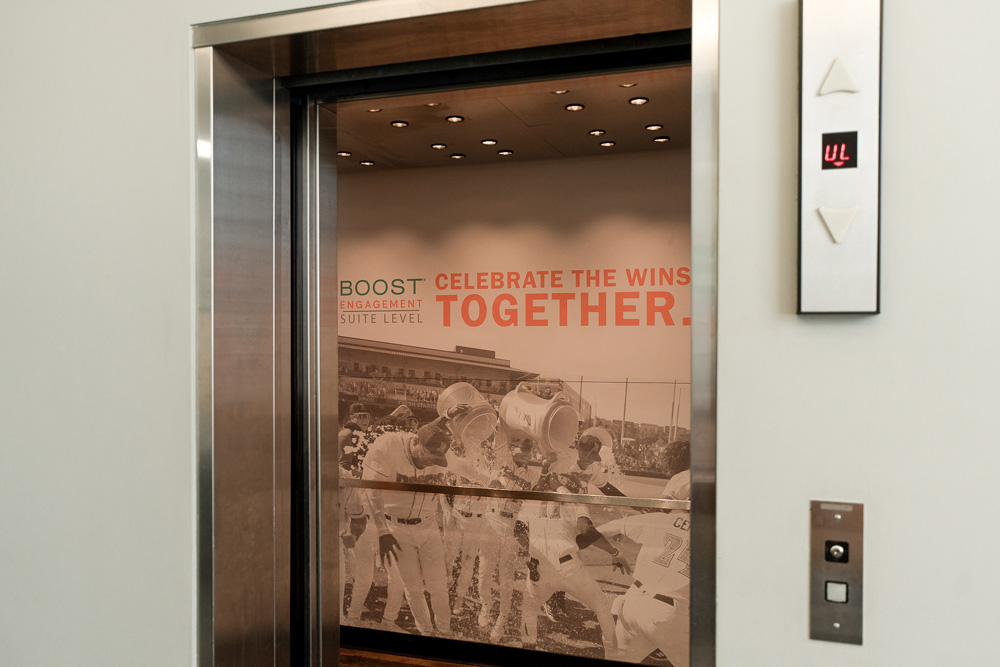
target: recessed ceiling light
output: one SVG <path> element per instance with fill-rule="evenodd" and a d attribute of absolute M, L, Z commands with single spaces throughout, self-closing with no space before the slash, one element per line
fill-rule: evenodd
<path fill-rule="evenodd" d="M 606 132 L 606 131 L 602 129 L 595 129 L 590 131 L 589 130 L 589 134 L 593 136 L 601 136 L 607 133 Z"/>
<path fill-rule="evenodd" d="M 483 139 L 481 142 L 482 145 L 492 146 L 498 144 L 497 140 L 493 139 Z"/>
<path fill-rule="evenodd" d="M 629 99 L 629 103 L 633 105 L 643 105 L 649 102 L 649 98 L 639 97 Z"/>
<path fill-rule="evenodd" d="M 440 105 L 442 103 L 438 102 L 428 102 L 430 103 L 426 103 L 425 106 L 430 107 L 435 107 Z"/>
<path fill-rule="evenodd" d="M 374 166 L 375 163 L 372 161 L 360 161 L 361 166 Z"/>
<path fill-rule="evenodd" d="M 442 150 L 448 147 L 447 146 L 447 145 L 442 143 L 436 143 L 431 145 L 431 149 Z"/>
<path fill-rule="evenodd" d="M 367 110 L 370 113 L 375 113 L 380 112 L 383 110 L 380 108 L 371 108 Z"/>
<path fill-rule="evenodd" d="M 566 110 L 574 112 L 583 110 L 585 105 L 577 103 L 572 103 L 574 104 L 569 104 L 565 106 Z"/>
<path fill-rule="evenodd" d="M 663 129 L 663 125 L 661 124 L 651 124 L 644 127 L 648 131 L 657 131 Z"/>
<path fill-rule="evenodd" d="M 605 141 L 600 143 L 600 146 L 605 147 L 611 147 L 615 146 L 615 142 L 613 141 Z"/>
<path fill-rule="evenodd" d="M 513 155 L 513 151 L 508 149 L 503 149 L 498 151 L 498 154 L 502 156 L 508 156 Z"/>
<path fill-rule="evenodd" d="M 552 91 L 552 94 L 560 95 L 568 93 L 570 91 L 563 89 L 559 89 L 561 90 L 556 90 Z"/>
<path fill-rule="evenodd" d="M 456 115 L 452 115 L 447 117 L 446 120 L 451 123 L 459 123 L 464 121 L 465 119 L 464 117 Z"/>
<path fill-rule="evenodd" d="M 339 151 L 335 154 L 340 157 L 349 157 L 353 154 L 349 151 Z"/>
<path fill-rule="evenodd" d="M 398 128 L 403 128 L 408 127 L 409 123 L 407 121 L 401 120 L 396 120 L 391 122 L 391 126 Z"/>
<path fill-rule="evenodd" d="M 449 156 L 453 159 L 465 159 L 467 155 L 460 153 L 454 153 Z"/>
<path fill-rule="evenodd" d="M 636 83 L 623 83 L 618 85 L 621 87 L 624 88 L 629 88 L 633 87 L 637 85 Z"/>
<path fill-rule="evenodd" d="M 654 138 L 654 142 L 663 143 L 669 142 L 671 137 L 667 136 L 658 136 Z"/>

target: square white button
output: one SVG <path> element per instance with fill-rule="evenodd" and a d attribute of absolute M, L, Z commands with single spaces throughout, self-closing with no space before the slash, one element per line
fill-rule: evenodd
<path fill-rule="evenodd" d="M 848 594 L 848 585 L 842 582 L 828 581 L 824 583 L 826 588 L 825 595 L 825 599 L 830 602 L 841 603 L 846 603 Z"/>

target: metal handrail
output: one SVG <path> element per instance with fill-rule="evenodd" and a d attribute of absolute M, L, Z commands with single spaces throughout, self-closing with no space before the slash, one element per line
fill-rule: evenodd
<path fill-rule="evenodd" d="M 496 498 L 624 507 L 638 507 L 654 509 L 668 509 L 690 511 L 692 501 L 667 499 L 549 492 L 514 490 L 466 486 L 455 486 L 378 481 L 343 477 L 339 481 L 340 487 L 436 494 L 461 495 L 488 498 Z"/>

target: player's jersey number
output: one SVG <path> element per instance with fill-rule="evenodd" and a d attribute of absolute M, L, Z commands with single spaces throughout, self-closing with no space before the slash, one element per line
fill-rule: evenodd
<path fill-rule="evenodd" d="M 664 567 L 669 568 L 676 554 L 678 562 L 685 564 L 677 573 L 690 578 L 690 546 L 689 542 L 673 534 L 668 533 L 664 535 L 664 550 L 660 555 L 653 559 L 653 563 Z"/>

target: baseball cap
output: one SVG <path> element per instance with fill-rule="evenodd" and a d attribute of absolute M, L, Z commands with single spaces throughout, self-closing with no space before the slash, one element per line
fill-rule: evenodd
<path fill-rule="evenodd" d="M 577 444 L 577 448 L 581 455 L 588 454 L 593 460 L 602 461 L 602 459 L 599 453 L 602 445 L 600 439 L 593 435 L 582 435 Z"/>
<path fill-rule="evenodd" d="M 451 445 L 451 439 L 448 431 L 440 428 L 435 424 L 431 423 L 420 427 L 417 431 L 417 439 L 421 445 L 428 454 L 428 463 L 444 467 L 448 465 L 446 454 Z"/>
<path fill-rule="evenodd" d="M 358 402 L 351 404 L 348 413 L 352 416 L 356 414 L 363 414 L 370 415 L 365 404 Z"/>

